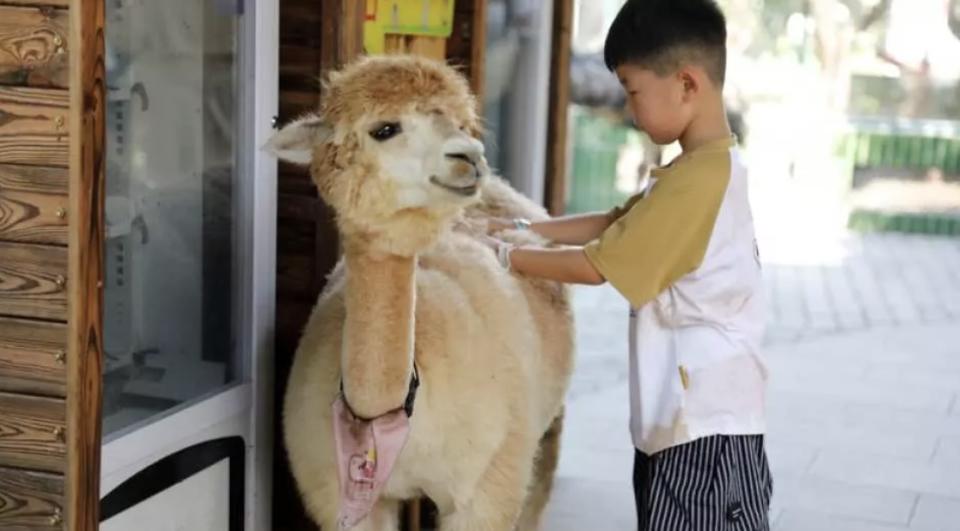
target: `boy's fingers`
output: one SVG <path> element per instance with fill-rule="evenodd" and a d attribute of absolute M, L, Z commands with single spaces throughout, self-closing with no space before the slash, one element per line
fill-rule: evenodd
<path fill-rule="evenodd" d="M 511 224 L 507 221 L 499 218 L 491 218 L 487 220 L 487 232 L 489 233 L 498 232 L 510 228 Z"/>

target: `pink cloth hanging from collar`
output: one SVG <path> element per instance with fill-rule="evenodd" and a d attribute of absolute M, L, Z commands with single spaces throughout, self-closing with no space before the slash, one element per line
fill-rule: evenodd
<path fill-rule="evenodd" d="M 368 516 L 380 495 L 381 491 L 391 474 L 397 459 L 407 440 L 410 429 L 409 416 L 403 408 L 385 414 L 372 420 L 362 420 L 355 417 L 341 396 L 333 403 L 333 414 L 334 430 L 337 452 L 340 493 L 340 506 L 338 516 L 338 524 L 341 531 L 351 529 Z"/>

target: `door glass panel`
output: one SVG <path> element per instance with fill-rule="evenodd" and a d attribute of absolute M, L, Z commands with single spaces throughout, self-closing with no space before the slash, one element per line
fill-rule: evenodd
<path fill-rule="evenodd" d="M 234 257 L 236 162 L 238 33 L 237 0 L 106 0 L 107 144 L 104 339 L 104 435 L 108 435 L 190 402 L 238 380 L 241 365 L 236 353 Z"/>

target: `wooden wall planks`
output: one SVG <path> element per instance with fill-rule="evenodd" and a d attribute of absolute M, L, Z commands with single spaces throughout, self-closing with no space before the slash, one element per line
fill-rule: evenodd
<path fill-rule="evenodd" d="M 65 248 L 3 242 L 0 242 L 0 257 L 4 257 L 0 265 L 0 315 L 67 321 L 67 252 Z"/>
<path fill-rule="evenodd" d="M 0 4 L 0 84 L 25 86 L 66 88 L 68 86 L 69 60 L 67 51 L 68 31 L 68 18 L 66 10 L 45 8 L 4 6 Z"/>
<path fill-rule="evenodd" d="M 67 379 L 67 464 L 65 472 L 65 524 L 70 531 L 98 531 L 100 516 L 100 482 L 102 379 L 103 355 L 102 332 L 104 253 L 104 195 L 106 156 L 105 147 L 106 96 L 104 27 L 106 3 L 102 0 L 72 0 L 70 12 L 70 46 L 72 61 L 69 96 L 69 133 L 71 140 L 69 155 L 69 291 Z"/>
<path fill-rule="evenodd" d="M 15 392 L 46 396 L 65 397 L 66 375 L 65 371 L 66 355 L 67 328 L 64 323 L 55 323 L 22 319 L 0 318 L 0 392 Z"/>
<path fill-rule="evenodd" d="M 68 93 L 60 90 L 0 86 L 0 163 L 66 167 L 68 163 L 68 118 L 69 110 Z"/>
<path fill-rule="evenodd" d="M 64 400 L 58 399 L 0 393 L 0 466 L 12 467 L 62 473 L 65 465 L 65 422 L 66 406 Z"/>
<path fill-rule="evenodd" d="M 33 531 L 63 529 L 63 502 L 64 482 L 62 476 L 38 472 L 0 468 L 0 529 L 15 531 Z"/>

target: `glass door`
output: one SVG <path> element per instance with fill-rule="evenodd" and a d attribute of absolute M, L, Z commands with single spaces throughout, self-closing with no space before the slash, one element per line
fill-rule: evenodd
<path fill-rule="evenodd" d="M 277 58 L 277 0 L 106 0 L 107 155 L 104 308 L 102 529 L 146 531 L 143 523 L 154 521 L 163 529 L 265 529 L 254 521 L 268 522 L 270 437 L 269 415 L 274 275 L 275 166 L 260 151 L 276 114 Z"/>

